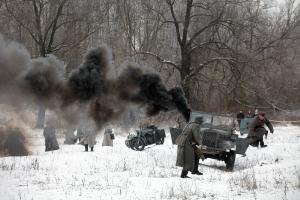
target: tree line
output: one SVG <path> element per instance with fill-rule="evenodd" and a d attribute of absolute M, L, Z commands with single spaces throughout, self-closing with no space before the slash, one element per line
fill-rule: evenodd
<path fill-rule="evenodd" d="M 19 41 L 26 46 L 34 57 L 45 56 L 52 53 L 66 62 L 66 73 L 79 65 L 86 50 L 101 44 L 106 44 L 112 49 L 115 71 L 125 62 L 133 62 L 151 67 L 161 75 L 165 84 L 171 87 L 176 85 L 181 86 L 192 109 L 211 111 L 231 111 L 241 108 L 254 107 L 285 112 L 292 110 L 300 109 L 300 83 L 299 79 L 300 71 L 299 65 L 300 41 L 300 7 L 295 0 L 288 0 L 279 6 L 272 2 L 258 0 L 87 0 L 0 0 L 0 32 L 8 38 Z M 45 109 L 40 108 L 41 115 Z"/>

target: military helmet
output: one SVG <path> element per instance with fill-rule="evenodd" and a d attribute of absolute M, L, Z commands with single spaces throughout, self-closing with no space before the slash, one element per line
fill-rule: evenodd
<path fill-rule="evenodd" d="M 197 116 L 196 118 L 195 116 L 194 122 L 200 124 L 204 123 L 203 122 L 203 117 L 201 116 Z"/>

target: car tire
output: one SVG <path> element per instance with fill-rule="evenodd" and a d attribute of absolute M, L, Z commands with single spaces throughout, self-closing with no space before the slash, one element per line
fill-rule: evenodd
<path fill-rule="evenodd" d="M 236 156 L 236 152 L 234 151 L 230 151 L 227 155 L 227 157 L 225 161 L 226 165 L 226 169 L 229 171 L 233 171 L 235 160 Z"/>
<path fill-rule="evenodd" d="M 131 141 L 130 142 L 130 148 L 133 150 L 135 150 L 135 145 L 134 147 L 135 140 Z"/>
<path fill-rule="evenodd" d="M 140 151 L 144 150 L 145 146 L 145 142 L 142 140 L 135 140 L 133 144 L 135 150 Z"/>

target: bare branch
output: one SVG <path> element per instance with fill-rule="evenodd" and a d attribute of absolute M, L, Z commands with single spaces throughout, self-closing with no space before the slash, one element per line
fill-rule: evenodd
<path fill-rule="evenodd" d="M 179 66 L 175 63 L 171 61 L 167 60 L 166 60 L 162 58 L 158 55 L 150 52 L 136 52 L 136 54 L 140 54 L 149 55 L 155 57 L 160 63 L 167 64 L 172 66 L 178 70 L 180 70 Z"/>
<path fill-rule="evenodd" d="M 40 42 L 36 36 L 35 36 L 33 31 L 32 31 L 30 27 L 26 26 L 21 20 L 22 19 L 19 19 L 9 7 L 7 3 L 7 0 L 5 0 L 5 7 L 10 16 L 12 16 L 15 21 L 28 32 L 34 41 L 38 44 L 40 44 Z"/>
<path fill-rule="evenodd" d="M 175 0 L 173 2 L 170 0 L 166 0 L 166 1 L 169 6 L 173 20 L 174 20 L 174 25 L 176 30 L 177 40 L 181 47 L 182 45 L 183 47 L 183 43 L 182 41 L 180 32 L 179 28 L 179 24 L 176 17 L 174 10 L 174 6 L 173 8 L 175 1 Z"/>
<path fill-rule="evenodd" d="M 52 30 L 50 36 L 47 49 L 47 53 L 51 52 L 52 48 L 51 50 L 54 40 L 55 32 L 56 32 L 58 28 L 57 26 L 58 20 L 62 13 L 63 8 L 65 4 L 67 1 L 68 0 L 63 0 L 59 6 L 57 10 L 57 12 L 55 18 L 53 20 L 52 26 Z M 48 35 L 45 35 L 45 39 L 47 36 Z"/>
<path fill-rule="evenodd" d="M 193 2 L 193 0 L 187 0 L 186 9 L 184 24 L 183 32 L 182 37 L 182 43 L 185 44 L 186 44 L 188 31 L 190 23 L 192 6 Z"/>
<path fill-rule="evenodd" d="M 236 60 L 235 58 L 231 58 L 219 57 L 215 57 L 217 58 L 213 58 L 201 64 L 200 64 L 191 71 L 190 74 L 187 75 L 183 81 L 183 83 L 185 83 L 194 76 L 198 74 L 204 67 L 211 63 L 219 61 L 225 61 L 223 60 L 230 62 L 235 62 Z"/>

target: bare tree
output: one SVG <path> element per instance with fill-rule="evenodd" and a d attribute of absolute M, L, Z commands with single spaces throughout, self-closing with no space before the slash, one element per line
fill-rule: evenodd
<path fill-rule="evenodd" d="M 10 17 L 12 17 L 19 26 L 29 34 L 34 43 L 38 50 L 38 54 L 35 56 L 40 56 L 44 57 L 48 54 L 55 53 L 64 49 L 69 48 L 69 49 L 80 44 L 80 42 L 87 38 L 94 30 L 89 31 L 80 37 L 82 38 L 77 38 L 78 42 L 70 44 L 68 40 L 71 37 L 63 37 L 64 33 L 64 28 L 70 24 L 73 24 L 81 20 L 80 16 L 74 15 L 71 10 L 66 9 L 71 6 L 70 1 L 66 0 L 30 0 L 26 1 L 16 0 L 9 0 L 11 1 L 4 0 L 6 10 Z M 44 124 L 46 107 L 42 105 L 39 107 L 36 125 L 37 128 L 43 128 Z"/>

